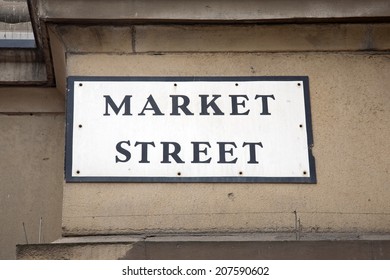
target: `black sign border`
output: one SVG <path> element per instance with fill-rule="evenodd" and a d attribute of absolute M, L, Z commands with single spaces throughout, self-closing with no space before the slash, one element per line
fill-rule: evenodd
<path fill-rule="evenodd" d="M 65 182 L 70 183 L 91 183 L 95 182 L 106 183 L 167 183 L 297 183 L 316 184 L 317 182 L 315 163 L 315 159 L 312 153 L 312 148 L 314 144 L 313 137 L 310 99 L 309 92 L 309 76 L 183 76 L 179 77 L 173 76 L 130 76 L 126 77 L 122 76 L 69 76 L 67 80 L 66 109 L 66 125 L 65 158 Z M 196 81 L 230 81 L 234 82 L 247 81 L 302 81 L 303 85 L 305 106 L 306 126 L 310 177 L 248 177 L 244 176 L 222 177 L 161 177 L 108 177 L 72 176 L 72 168 L 73 160 L 72 156 L 73 146 L 73 119 L 74 97 L 74 87 L 75 83 L 84 81 L 165 81 L 169 82 Z"/>

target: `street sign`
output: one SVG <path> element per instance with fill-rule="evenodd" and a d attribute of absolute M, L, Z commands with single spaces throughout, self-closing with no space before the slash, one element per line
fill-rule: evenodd
<path fill-rule="evenodd" d="M 66 168 L 66 182 L 244 182 L 316 183 L 314 160 L 311 151 L 313 141 L 311 123 L 308 77 L 69 77 L 68 82 L 67 111 Z"/>

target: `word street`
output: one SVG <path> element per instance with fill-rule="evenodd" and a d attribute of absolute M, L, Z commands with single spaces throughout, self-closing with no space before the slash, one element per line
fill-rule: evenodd
<path fill-rule="evenodd" d="M 173 161 L 177 163 L 185 163 L 179 154 L 181 150 L 181 145 L 176 142 L 159 142 L 162 146 L 162 159 L 159 163 L 171 163 Z M 234 157 L 234 151 L 237 147 L 236 142 L 217 142 L 219 154 L 217 162 L 219 164 L 229 163 L 232 164 L 237 162 L 237 157 Z M 192 146 L 193 155 L 191 163 L 209 163 L 212 161 L 212 157 L 208 157 L 208 148 L 212 148 L 209 142 L 191 142 Z M 124 157 L 115 156 L 115 162 L 128 162 L 131 158 L 130 146 L 131 146 L 130 140 L 125 141 L 120 141 L 116 146 L 116 150 Z M 262 142 L 253 143 L 247 142 L 242 143 L 242 147 L 247 147 L 249 157 L 248 164 L 254 164 L 258 163 L 256 153 L 256 146 L 263 148 Z M 140 142 L 136 141 L 134 147 L 140 146 L 141 151 L 142 151 L 139 163 L 150 163 L 148 156 L 149 147 L 156 147 L 154 142 Z"/>

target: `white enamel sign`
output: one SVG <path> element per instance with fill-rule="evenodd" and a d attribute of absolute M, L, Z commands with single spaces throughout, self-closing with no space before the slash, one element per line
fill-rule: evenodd
<path fill-rule="evenodd" d="M 312 136 L 310 113 L 308 77 L 303 77 L 69 77 L 68 82 L 66 161 L 66 182 L 274 182 L 315 183 L 316 179 L 315 175 L 314 160 L 311 154 Z"/>

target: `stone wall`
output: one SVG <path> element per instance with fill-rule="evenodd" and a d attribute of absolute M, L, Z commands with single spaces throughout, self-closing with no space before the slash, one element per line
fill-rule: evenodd
<path fill-rule="evenodd" d="M 168 184 L 114 183 L 64 184 L 63 235 L 129 234 L 151 232 L 155 233 L 254 232 L 277 232 L 298 230 L 309 232 L 388 232 L 390 228 L 389 188 L 389 127 L 390 97 L 387 93 L 390 79 L 388 24 L 315 24 L 269 25 L 265 24 L 223 25 L 160 25 L 104 26 L 50 25 L 49 30 L 58 39 L 51 46 L 61 45 L 67 54 L 61 57 L 66 75 L 93 76 L 296 76 L 305 75 L 309 76 L 314 140 L 313 153 L 316 159 L 318 184 L 314 185 L 286 184 Z"/>

